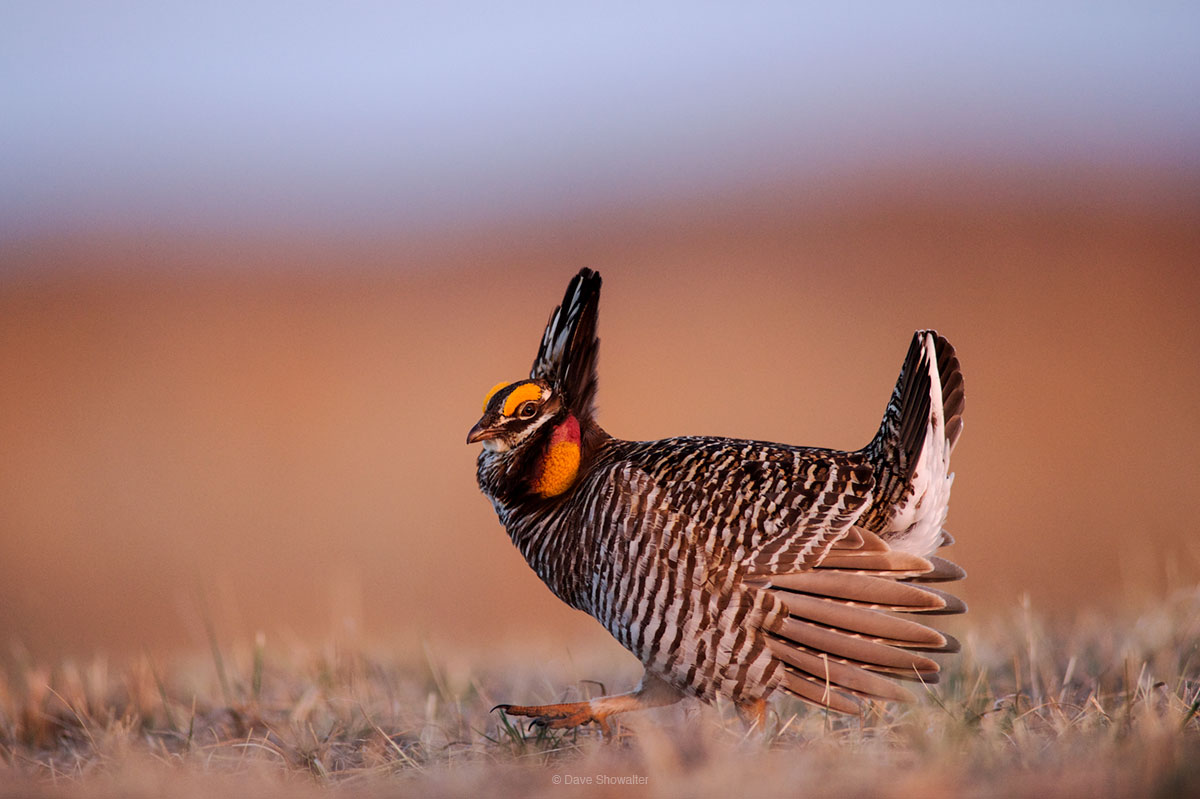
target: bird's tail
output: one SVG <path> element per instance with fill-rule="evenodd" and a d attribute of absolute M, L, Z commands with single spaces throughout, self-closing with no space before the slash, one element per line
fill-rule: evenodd
<path fill-rule="evenodd" d="M 768 646 L 783 664 L 780 687 L 802 699 L 840 712 L 859 712 L 853 697 L 881 700 L 910 700 L 913 694 L 888 678 L 936 683 L 941 668 L 927 653 L 955 652 L 959 647 L 954 638 L 915 619 L 923 616 L 963 613 L 967 607 L 960 599 L 928 584 L 957 581 L 966 575 L 960 567 L 931 553 L 953 541 L 943 529 L 953 477 L 949 470 L 950 455 L 962 430 L 963 380 L 954 348 L 934 331 L 916 332 L 877 435 L 863 451 L 871 462 L 876 481 L 872 503 L 845 537 L 837 541 L 813 570 L 772 577 L 769 592 L 787 611 L 769 631 Z"/>
<path fill-rule="evenodd" d="M 875 468 L 876 484 L 872 505 L 858 523 L 879 534 L 891 547 L 926 557 L 947 541 L 948 537 L 941 529 L 946 517 L 953 475 L 949 470 L 950 457 L 963 428 L 964 393 L 962 372 L 953 345 L 933 330 L 916 331 L 878 433 L 864 451 Z"/>

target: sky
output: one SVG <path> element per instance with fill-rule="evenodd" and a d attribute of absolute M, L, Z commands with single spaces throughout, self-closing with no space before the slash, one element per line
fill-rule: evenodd
<path fill-rule="evenodd" d="M 1200 4 L 1193 2 L 1118 2 L 630 3 L 492 2 L 205 3 L 140 0 L 104 3 L 40 0 L 6 3 L 0 32 L 0 237 L 95 228 L 206 230 L 272 228 L 405 230 L 593 208 L 700 193 L 785 177 L 827 179 L 881 167 L 923 162 L 1121 164 L 1194 169 L 1200 164 Z"/>

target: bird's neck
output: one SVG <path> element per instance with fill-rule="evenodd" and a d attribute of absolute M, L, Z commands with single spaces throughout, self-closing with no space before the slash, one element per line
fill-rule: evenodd
<path fill-rule="evenodd" d="M 502 518 L 508 513 L 534 510 L 542 505 L 565 497 L 578 483 L 594 455 L 610 437 L 598 426 L 568 413 L 564 418 L 536 433 L 519 447 L 502 451 L 482 450 L 478 458 L 477 478 L 482 491 L 491 498 Z"/>

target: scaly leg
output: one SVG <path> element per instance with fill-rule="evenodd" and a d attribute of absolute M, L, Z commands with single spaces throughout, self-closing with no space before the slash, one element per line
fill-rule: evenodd
<path fill-rule="evenodd" d="M 541 724 L 552 729 L 571 728 L 595 722 L 607 738 L 610 732 L 607 719 L 614 714 L 674 704 L 684 697 L 681 692 L 647 671 L 644 675 L 637 689 L 628 693 L 601 697 L 587 701 L 536 706 L 525 706 L 502 704 L 492 708 L 511 716 L 523 716 L 532 718 L 534 724 Z"/>

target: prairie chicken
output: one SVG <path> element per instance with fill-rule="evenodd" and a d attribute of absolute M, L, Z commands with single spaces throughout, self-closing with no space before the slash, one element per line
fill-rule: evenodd
<path fill-rule="evenodd" d="M 467 443 L 482 442 L 477 480 L 517 548 L 541 579 L 562 601 L 593 616 L 645 665 L 644 676 L 635 691 L 581 702 L 535 706 L 500 705 L 501 710 L 556 728 L 596 722 L 607 732 L 607 718 L 616 713 L 668 704 L 690 695 L 708 701 L 724 695 L 754 722 L 764 719 L 766 697 L 779 690 L 834 711 L 860 713 L 859 700 L 910 700 L 913 695 L 894 680 L 936 683 L 940 666 L 927 654 L 958 651 L 954 638 L 894 612 L 926 615 L 962 613 L 963 602 L 927 584 L 961 579 L 964 571 L 931 553 L 953 541 L 943 529 L 953 477 L 947 466 L 962 428 L 963 381 L 954 348 L 934 331 L 916 331 L 878 432 L 865 448 L 849 452 L 717 437 L 684 437 L 641 442 L 614 439 L 595 422 L 593 405 L 597 384 L 599 274 L 584 268 L 571 282 L 548 322 L 529 379 L 495 386 L 485 397 L 482 417 L 468 433 Z"/>

